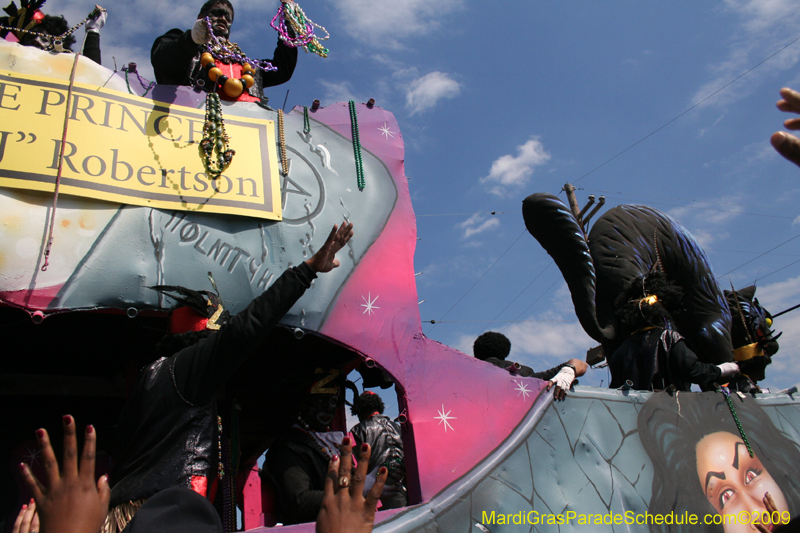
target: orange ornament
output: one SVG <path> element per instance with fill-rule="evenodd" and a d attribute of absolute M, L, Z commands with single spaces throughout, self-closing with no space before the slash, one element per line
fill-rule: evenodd
<path fill-rule="evenodd" d="M 226 95 L 232 98 L 237 98 L 241 95 L 245 88 L 242 82 L 238 80 L 233 78 L 229 78 L 225 83 L 223 88 Z"/>
<path fill-rule="evenodd" d="M 248 89 L 252 87 L 254 83 L 254 79 L 252 75 L 248 74 L 244 74 L 241 79 L 245 82 Z"/>
<path fill-rule="evenodd" d="M 201 55 L 200 61 L 202 66 L 205 67 L 210 63 L 214 63 L 214 59 L 213 57 L 210 53 L 206 52 Z"/>
<path fill-rule="evenodd" d="M 208 72 L 208 76 L 211 81 L 216 81 L 218 77 L 222 74 L 222 70 L 221 69 L 217 67 L 212 67 Z"/>
<path fill-rule="evenodd" d="M 243 72 L 249 74 L 253 74 L 255 71 L 252 65 L 248 63 L 244 63 L 242 67 Z"/>

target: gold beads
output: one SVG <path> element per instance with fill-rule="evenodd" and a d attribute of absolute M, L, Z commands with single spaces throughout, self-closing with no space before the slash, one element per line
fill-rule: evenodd
<path fill-rule="evenodd" d="M 226 95 L 232 98 L 237 98 L 241 95 L 244 90 L 244 86 L 242 82 L 238 80 L 233 78 L 229 78 L 225 83 L 223 89 Z"/>
<path fill-rule="evenodd" d="M 216 67 L 212 67 L 208 72 L 208 76 L 211 81 L 216 81 L 218 77 L 222 74 L 222 70 L 220 68 Z"/>
<path fill-rule="evenodd" d="M 254 79 L 253 76 L 248 73 L 243 75 L 241 79 L 245 82 L 248 89 L 252 87 L 254 83 Z"/>
<path fill-rule="evenodd" d="M 209 63 L 213 63 L 214 62 L 214 58 L 213 57 L 210 53 L 206 52 L 201 55 L 200 60 L 202 67 L 206 67 Z"/>
<path fill-rule="evenodd" d="M 242 69 L 243 73 L 251 75 L 255 73 L 255 70 L 253 66 L 249 63 L 245 63 L 242 65 Z"/>

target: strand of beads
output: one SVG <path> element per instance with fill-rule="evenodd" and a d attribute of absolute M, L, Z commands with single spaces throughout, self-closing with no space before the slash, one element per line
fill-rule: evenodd
<path fill-rule="evenodd" d="M 354 100 L 349 100 L 349 106 L 351 122 L 351 128 L 357 178 L 357 184 L 360 191 L 364 189 L 365 185 L 361 147 L 357 118 L 357 113 Z"/>
<path fill-rule="evenodd" d="M 733 417 L 738 430 L 747 449 L 750 457 L 752 458 L 754 457 L 754 453 L 749 442 L 742 426 L 740 422 L 732 401 L 730 395 L 728 388 L 729 387 L 721 386 L 717 389 L 722 393 L 726 400 Z"/>
<path fill-rule="evenodd" d="M 57 36 L 53 36 L 52 43 L 46 46 L 45 50 L 48 51 L 64 52 L 63 41 L 91 19 L 106 11 L 104 8 L 96 8 L 83 20 L 62 34 Z M 7 30 L 13 32 L 36 36 L 42 33 L 24 29 L 0 25 L 0 30 Z"/>
<path fill-rule="evenodd" d="M 309 19 L 297 3 L 291 0 L 281 3 L 278 11 L 271 21 L 271 26 L 279 33 L 279 37 L 288 47 L 302 47 L 307 52 L 313 52 L 324 58 L 328 55 L 329 50 L 321 45 L 320 41 L 328 40 L 330 36 L 329 32 L 322 26 Z M 315 35 L 315 27 L 325 32 L 325 37 L 319 38 Z M 294 38 L 289 34 L 289 27 L 294 34 Z"/>
<path fill-rule="evenodd" d="M 156 85 L 155 81 L 150 82 L 149 84 L 145 84 L 145 81 L 138 72 L 136 63 L 131 62 L 127 66 L 123 66 L 121 70 L 125 72 L 125 78 L 127 87 L 130 94 L 134 94 L 131 89 L 128 76 L 131 72 L 136 74 L 140 84 L 144 90 L 144 92 L 141 96 L 146 96 L 152 88 Z"/>
<path fill-rule="evenodd" d="M 278 112 L 278 120 L 279 140 L 281 164 L 281 174 L 284 176 L 288 176 L 289 172 L 289 165 L 287 157 L 285 136 L 284 117 L 284 111 L 279 109 Z"/>
<path fill-rule="evenodd" d="M 213 92 L 207 94 L 205 122 L 203 129 L 203 138 L 200 143 L 200 147 L 203 152 L 204 161 L 207 174 L 211 179 L 216 179 L 227 169 L 235 155 L 235 151 L 229 148 L 229 138 L 225 131 L 219 95 Z M 214 161 L 214 151 L 216 151 L 216 161 Z"/>
<path fill-rule="evenodd" d="M 237 43 L 231 42 L 224 38 L 220 38 L 214 35 L 209 16 L 205 20 L 211 40 L 206 46 L 207 51 L 213 58 L 227 64 L 234 63 L 238 63 L 244 65 L 249 64 L 253 70 L 254 73 L 256 68 L 266 72 L 279 70 L 271 62 L 264 60 L 255 60 L 247 57 L 240 48 Z"/>

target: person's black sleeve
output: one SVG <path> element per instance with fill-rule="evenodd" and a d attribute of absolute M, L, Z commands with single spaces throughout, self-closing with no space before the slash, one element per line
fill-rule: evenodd
<path fill-rule="evenodd" d="M 679 340 L 672 348 L 669 353 L 669 358 L 670 370 L 673 376 L 676 376 L 683 381 L 698 384 L 710 383 L 718 380 L 721 374 L 720 370 L 716 365 L 704 363 L 699 360 L 694 352 L 688 348 L 683 340 Z"/>
<path fill-rule="evenodd" d="M 271 450 L 267 455 L 269 473 L 277 487 L 282 505 L 292 522 L 297 523 L 314 522 L 318 516 L 322 503 L 324 491 L 315 489 L 311 478 L 308 473 L 316 470 L 308 465 L 304 465 L 302 459 L 288 449 Z"/>
<path fill-rule="evenodd" d="M 94 31 L 86 32 L 86 38 L 83 50 L 83 55 L 101 66 L 100 36 L 99 32 Z"/>
<path fill-rule="evenodd" d="M 191 30 L 172 29 L 165 34 L 157 38 L 151 49 L 151 60 L 157 83 L 171 85 L 181 85 L 186 83 L 194 56 L 198 53 L 201 47 L 191 39 Z"/>
<path fill-rule="evenodd" d="M 277 324 L 309 287 L 316 274 L 307 264 L 302 263 L 298 266 L 286 270 L 269 289 L 254 299 L 247 308 L 233 317 L 216 332 L 195 344 L 182 350 L 175 355 L 174 374 L 176 387 L 184 399 L 196 405 L 204 405 L 213 400 L 217 390 L 228 380 L 265 340 L 273 326 Z"/>
<path fill-rule="evenodd" d="M 282 84 L 290 80 L 296 67 L 298 55 L 298 48 L 286 46 L 280 40 L 274 52 L 274 57 L 270 61 L 278 70 L 269 72 L 261 71 L 262 88 L 270 87 Z"/>

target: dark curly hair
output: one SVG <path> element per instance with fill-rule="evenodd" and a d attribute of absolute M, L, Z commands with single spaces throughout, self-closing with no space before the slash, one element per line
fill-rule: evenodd
<path fill-rule="evenodd" d="M 510 352 L 511 346 L 510 340 L 502 333 L 490 331 L 484 333 L 477 338 L 473 345 L 473 353 L 475 357 L 481 360 L 485 360 L 493 357 L 504 361 Z"/>
<path fill-rule="evenodd" d="M 662 327 L 668 327 L 673 323 L 672 314 L 680 311 L 683 295 L 681 289 L 675 284 L 667 279 L 662 272 L 653 272 L 643 276 L 638 276 L 628 283 L 623 292 L 615 299 L 616 317 L 622 327 L 624 333 L 630 334 L 642 328 L 651 326 Z M 644 299 L 648 296 L 656 296 L 657 302 L 650 304 Z"/>
<path fill-rule="evenodd" d="M 359 417 L 359 419 L 366 417 L 375 412 L 383 413 L 385 406 L 380 396 L 370 391 L 365 391 L 360 395 L 351 408 L 351 414 Z"/>

